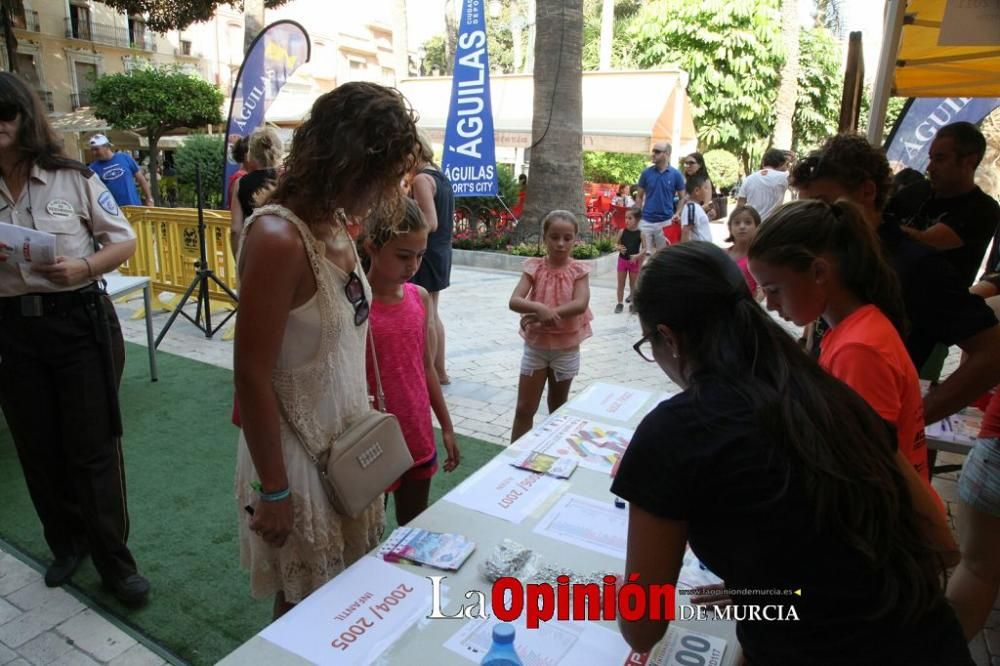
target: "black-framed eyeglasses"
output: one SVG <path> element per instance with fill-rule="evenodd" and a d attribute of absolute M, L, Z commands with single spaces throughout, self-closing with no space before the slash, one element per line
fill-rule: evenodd
<path fill-rule="evenodd" d="M 665 152 L 667 151 L 657 149 L 653 149 L 652 152 L 654 154 L 660 154 Z"/>
<path fill-rule="evenodd" d="M 683 164 L 686 166 L 695 166 L 699 164 L 695 161 L 685 161 Z"/>
<path fill-rule="evenodd" d="M 349 302 L 354 307 L 354 322 L 356 326 L 360 326 L 368 319 L 370 312 L 370 307 L 365 295 L 363 286 L 361 281 L 356 273 L 352 272 L 344 288 L 345 294 Z"/>
<path fill-rule="evenodd" d="M 633 348 L 642 359 L 648 362 L 655 362 L 655 358 L 653 357 L 652 342 L 657 334 L 657 330 L 653 330 L 645 335 L 633 345 Z M 644 347 L 648 344 L 648 354 Z"/>
<path fill-rule="evenodd" d="M 0 102 L 0 122 L 11 122 L 16 119 L 20 112 L 20 107 L 16 104 L 9 102 Z"/>

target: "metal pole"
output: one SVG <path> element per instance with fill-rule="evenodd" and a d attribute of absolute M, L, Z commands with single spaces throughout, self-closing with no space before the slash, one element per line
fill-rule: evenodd
<path fill-rule="evenodd" d="M 902 28 L 905 16 L 906 0 L 887 0 L 886 5 L 883 38 L 871 102 L 867 134 L 867 138 L 872 145 L 881 145 L 888 101 L 893 86 L 894 72 L 899 49 Z"/>

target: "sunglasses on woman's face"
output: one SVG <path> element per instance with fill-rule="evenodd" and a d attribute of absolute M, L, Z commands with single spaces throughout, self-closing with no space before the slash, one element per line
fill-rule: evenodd
<path fill-rule="evenodd" d="M 20 112 L 18 105 L 11 103 L 0 103 L 0 122 L 11 122 L 16 119 Z"/>
<path fill-rule="evenodd" d="M 345 294 L 349 302 L 354 307 L 354 322 L 356 326 L 360 326 L 368 319 L 370 311 L 370 307 L 368 302 L 365 297 L 363 285 L 356 273 L 352 272 L 344 288 Z"/>

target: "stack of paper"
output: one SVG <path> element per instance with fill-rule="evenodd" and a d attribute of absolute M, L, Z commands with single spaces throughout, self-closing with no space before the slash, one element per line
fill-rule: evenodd
<path fill-rule="evenodd" d="M 433 532 L 418 528 L 397 527 L 379 550 L 379 554 L 387 562 L 402 562 L 428 566 L 451 571 L 458 570 L 475 549 L 476 544 L 462 535 Z"/>

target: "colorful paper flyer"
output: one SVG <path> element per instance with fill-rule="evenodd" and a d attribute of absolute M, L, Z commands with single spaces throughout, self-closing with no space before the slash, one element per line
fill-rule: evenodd
<path fill-rule="evenodd" d="M 435 532 L 413 527 L 397 527 L 379 550 L 379 554 L 386 562 L 403 562 L 434 567 L 439 569 L 451 571 L 458 570 L 475 549 L 476 544 L 464 536 L 457 534 Z"/>
<path fill-rule="evenodd" d="M 519 458 L 511 462 L 513 466 L 530 471 L 546 474 L 558 478 L 569 478 L 578 465 L 577 461 L 567 457 L 562 458 L 535 451 L 529 451 Z"/>
<path fill-rule="evenodd" d="M 510 449 L 517 451 L 534 451 L 558 457 L 569 457 L 578 461 L 581 466 L 605 473 L 609 473 L 626 449 L 634 431 L 620 426 L 614 426 L 586 418 L 557 413 L 512 444 Z"/>

